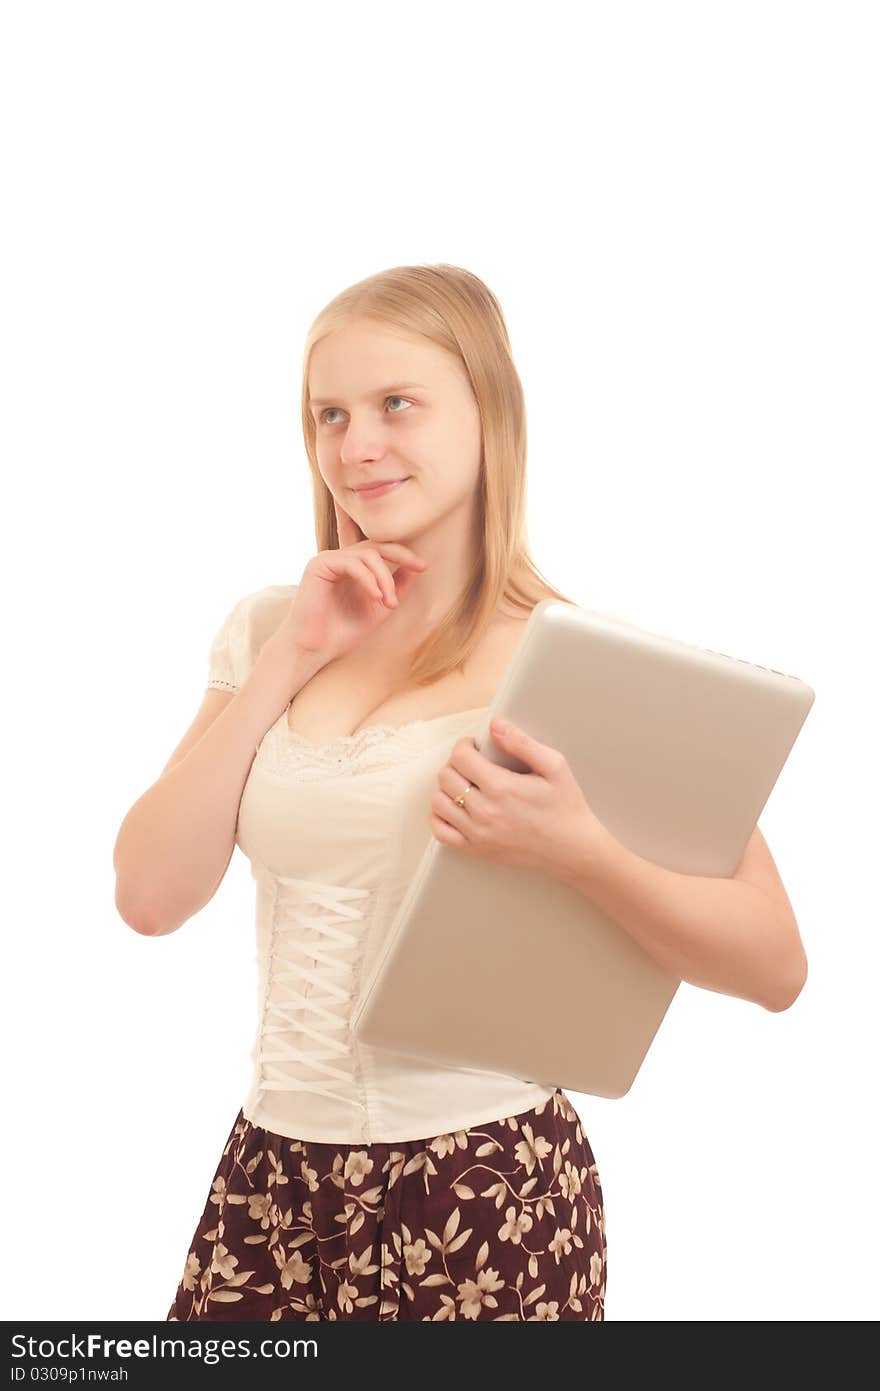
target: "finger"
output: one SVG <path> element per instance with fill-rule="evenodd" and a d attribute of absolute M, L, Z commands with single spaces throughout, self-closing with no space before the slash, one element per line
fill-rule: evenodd
<path fill-rule="evenodd" d="M 377 546 L 369 549 L 365 548 L 361 553 L 375 574 L 382 588 L 386 604 L 390 607 L 396 607 L 400 600 L 410 589 L 415 578 L 425 567 L 426 563 L 414 556 L 415 568 L 413 568 L 407 554 L 397 562 L 397 569 L 393 571 L 381 554 L 375 553 L 381 549 Z M 397 557 L 391 556 L 392 564 Z M 404 552 L 408 548 L 400 547 Z"/>
<path fill-rule="evenodd" d="M 477 747 L 473 736 L 466 736 L 456 741 L 448 759 L 448 766 L 452 771 L 452 777 L 466 780 L 476 789 L 483 788 L 489 797 L 502 797 L 509 789 L 505 786 L 506 780 L 516 775 L 509 770 L 500 766 L 487 758 Z"/>
<path fill-rule="evenodd" d="M 371 569 L 363 563 L 357 552 L 348 551 L 337 556 L 334 562 L 334 570 L 338 573 L 351 577 L 365 588 L 370 598 L 383 599 L 383 594 Z"/>
<path fill-rule="evenodd" d="M 454 803 L 455 796 L 465 795 L 465 808 L 460 808 L 455 804 L 455 810 L 467 811 L 468 804 L 472 804 L 472 799 L 479 796 L 479 789 L 478 785 L 461 774 L 447 763 L 441 769 L 437 777 L 438 789 L 443 793 Z"/>
<path fill-rule="evenodd" d="M 533 773 L 530 767 L 526 773 L 509 769 L 489 758 L 478 748 L 472 735 L 457 740 L 449 757 L 448 762 L 455 772 L 483 790 L 488 798 L 499 800 L 511 795 L 521 795 L 525 790 L 523 779 Z M 501 748 L 500 736 L 498 742 Z"/>
<path fill-rule="evenodd" d="M 387 598 L 371 567 L 362 560 L 357 566 L 357 573 L 362 579 L 371 597 L 381 599 L 383 603 L 387 603 Z"/>
<path fill-rule="evenodd" d="M 431 799 L 430 806 L 431 814 L 464 835 L 475 834 L 476 823 L 466 807 L 462 807 L 455 803 L 454 796 L 459 795 L 466 785 L 461 783 L 459 787 L 453 795 L 438 787 Z M 474 794 L 468 791 L 468 799 Z"/>
<path fill-rule="evenodd" d="M 434 804 L 434 814 L 440 819 L 464 836 L 475 834 L 475 823 L 466 809 L 459 806 L 448 795 L 444 795 Z"/>
<path fill-rule="evenodd" d="M 371 572 L 380 588 L 380 592 L 386 604 L 390 607 L 395 606 L 398 601 L 393 576 L 387 564 L 375 551 L 364 549 L 359 552 L 361 559 Z"/>
<path fill-rule="evenodd" d="M 519 759 L 539 775 L 549 778 L 558 772 L 564 757 L 559 750 L 540 742 L 509 721 L 493 718 L 490 724 L 490 733 L 499 747 Z"/>
<path fill-rule="evenodd" d="M 395 573 L 393 577 L 398 600 L 402 599 L 410 589 L 416 580 L 418 572 L 417 572 L 402 565 Z"/>
<path fill-rule="evenodd" d="M 378 553 L 391 562 L 399 564 L 404 564 L 420 571 L 427 567 L 427 562 L 413 551 L 401 543 L 376 541 L 369 543 Z"/>
<path fill-rule="evenodd" d="M 392 578 L 398 599 L 402 598 L 411 588 L 422 572 L 423 567 L 412 568 L 407 561 L 403 561 L 393 573 Z"/>
<path fill-rule="evenodd" d="M 465 849 L 468 845 L 466 837 L 442 818 L 432 812 L 429 817 L 429 826 L 434 837 L 439 843 L 460 849 Z"/>

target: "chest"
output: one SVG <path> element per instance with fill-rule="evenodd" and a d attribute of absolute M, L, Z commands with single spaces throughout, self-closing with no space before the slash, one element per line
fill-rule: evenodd
<path fill-rule="evenodd" d="M 486 710 L 470 709 L 426 721 L 372 724 L 359 733 L 317 741 L 289 730 L 284 715 L 268 730 L 259 746 L 243 790 L 236 827 L 236 842 L 253 864 L 270 867 L 275 873 L 327 884 L 387 884 L 403 888 L 429 841 L 429 808 L 439 771 L 459 738 L 476 736 Z"/>
<path fill-rule="evenodd" d="M 376 643 L 364 645 L 326 665 L 307 682 L 290 703 L 285 716 L 288 730 L 318 745 L 356 736 L 373 727 L 429 720 L 490 704 L 525 626 L 526 619 L 503 619 L 491 624 L 462 668 L 439 679 L 429 687 L 407 687 L 409 663 L 414 649 Z"/>

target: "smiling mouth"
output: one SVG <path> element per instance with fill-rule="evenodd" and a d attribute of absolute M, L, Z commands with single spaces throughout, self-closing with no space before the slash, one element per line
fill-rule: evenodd
<path fill-rule="evenodd" d="M 402 478 L 389 480 L 384 482 L 369 486 L 356 488 L 352 490 L 356 496 L 366 498 L 377 497 L 386 494 L 408 480 L 408 476 Z"/>

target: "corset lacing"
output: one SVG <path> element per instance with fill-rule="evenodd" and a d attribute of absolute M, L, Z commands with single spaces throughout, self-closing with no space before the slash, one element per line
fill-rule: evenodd
<path fill-rule="evenodd" d="M 361 957 L 362 933 L 342 925 L 363 920 L 365 911 L 355 905 L 370 895 L 371 889 L 327 884 L 271 874 L 269 878 L 275 893 L 272 915 L 272 931 L 258 1050 L 258 1084 L 261 1091 L 313 1092 L 366 1111 L 366 1105 L 354 1063 L 349 1021 L 354 976 Z M 334 1066 L 332 1059 L 346 1059 L 348 1066 Z"/>

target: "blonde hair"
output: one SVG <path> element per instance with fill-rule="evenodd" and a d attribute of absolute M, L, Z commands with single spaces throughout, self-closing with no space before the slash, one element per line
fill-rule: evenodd
<path fill-rule="evenodd" d="M 418 335 L 457 356 L 467 372 L 479 411 L 483 447 L 479 503 L 482 546 L 476 566 L 455 603 L 414 652 L 409 674 L 416 685 L 428 685 L 457 669 L 465 662 L 503 601 L 527 614 L 544 597 L 574 604 L 543 577 L 529 554 L 525 513 L 527 440 L 524 393 L 513 359 L 505 319 L 496 297 L 478 277 L 457 266 L 441 264 L 394 267 L 370 276 L 338 294 L 318 313 L 307 334 L 303 360 L 302 427 L 312 478 L 317 550 L 339 547 L 333 498 L 319 471 L 316 453 L 316 425 L 310 409 L 308 378 L 312 351 L 318 342 L 353 319 L 370 319 L 403 334 Z"/>

